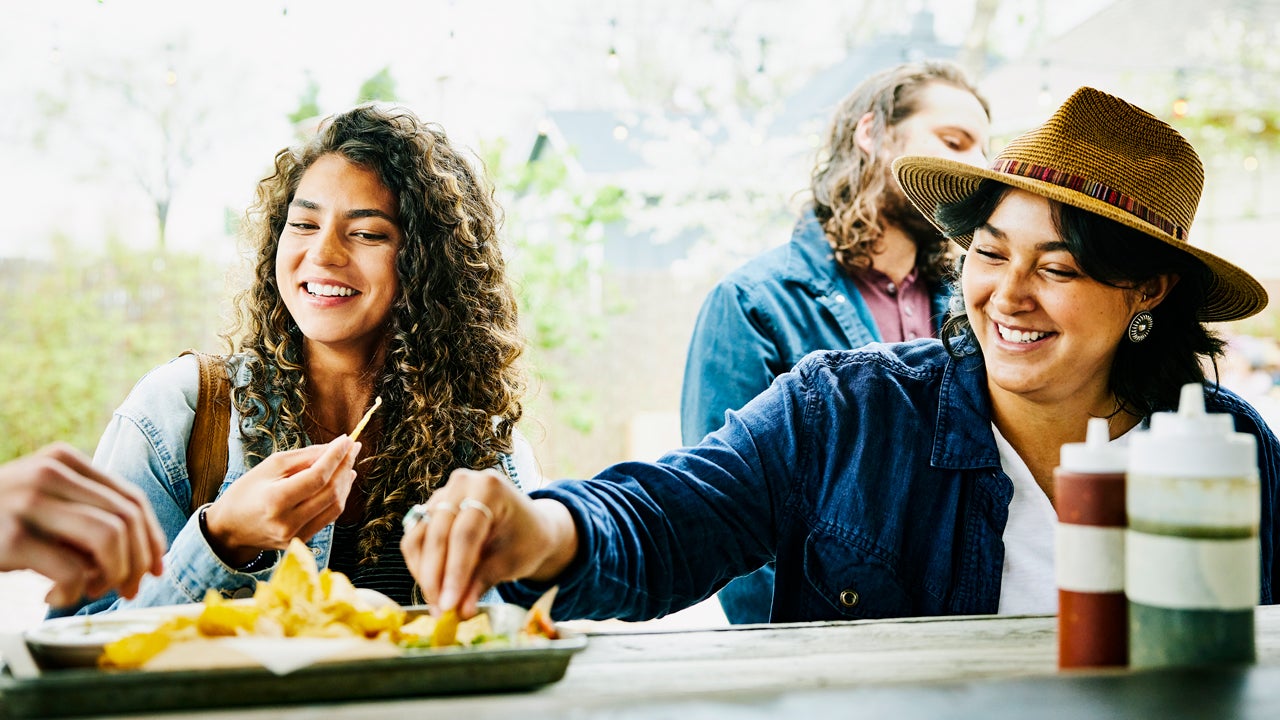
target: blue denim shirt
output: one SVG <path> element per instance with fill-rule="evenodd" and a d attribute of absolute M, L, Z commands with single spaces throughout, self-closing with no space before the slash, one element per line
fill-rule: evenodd
<path fill-rule="evenodd" d="M 771 620 L 780 622 L 996 613 L 1000 596 L 1005 527 L 1014 486 L 1003 472 L 992 430 L 985 371 L 980 356 L 950 359 L 938 340 L 921 340 L 849 351 L 813 353 L 696 446 L 673 451 L 655 463 L 622 463 L 591 479 L 556 483 L 533 494 L 564 502 L 575 520 L 580 553 L 561 576 L 555 617 L 647 619 L 665 615 L 707 598 L 730 579 L 773 559 L 777 568 Z M 1261 483 L 1261 603 L 1271 604 L 1280 446 L 1259 415 L 1241 399 L 1225 390 L 1205 395 L 1208 410 L 1233 414 L 1237 430 L 1256 436 Z M 512 583 L 499 588 L 507 600 L 529 603 L 541 588 L 532 583 Z"/>
<path fill-rule="evenodd" d="M 812 210 L 807 210 L 796 224 L 790 242 L 753 259 L 729 275 L 712 290 L 701 308 L 689 347 L 682 390 L 681 413 L 682 443 L 692 446 L 724 423 L 726 410 L 739 410 L 808 353 L 826 349 L 854 349 L 882 339 L 870 310 L 857 287 L 835 261 L 828 239 Z M 719 598 L 728 619 L 735 623 L 766 622 L 773 588 L 773 570 L 767 566 L 726 586 Z M 945 316 L 949 294 L 942 285 L 931 287 L 935 337 Z"/>
<path fill-rule="evenodd" d="M 193 425 L 199 392 L 198 365 L 195 356 L 181 356 L 151 371 L 139 381 L 113 417 L 100 440 L 93 461 L 95 466 L 116 474 L 139 486 L 149 499 L 169 543 L 162 577 L 144 576 L 138 595 L 128 601 L 112 593 L 80 607 L 52 608 L 50 615 L 87 614 L 124 608 L 201 602 L 207 589 L 216 589 L 229 598 L 251 596 L 259 580 L 269 579 L 276 563 L 254 574 L 241 573 L 223 563 L 210 548 L 194 514 L 190 514 L 191 488 L 186 465 L 186 449 Z M 229 426 L 227 472 L 218 495 L 246 472 L 245 451 L 238 429 L 240 416 L 233 403 Z M 503 457 L 503 468 L 519 486 L 519 477 L 536 477 L 532 453 L 520 437 L 514 458 Z M 307 542 L 321 568 L 327 567 L 334 528 L 330 523 Z M 232 357 L 234 386 L 245 386 L 251 378 L 242 357 Z"/>

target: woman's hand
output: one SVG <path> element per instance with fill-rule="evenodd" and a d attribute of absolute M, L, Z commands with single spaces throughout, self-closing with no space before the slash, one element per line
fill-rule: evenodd
<path fill-rule="evenodd" d="M 261 550 L 283 550 L 294 536 L 306 541 L 327 525 L 335 521 L 342 512 L 356 474 L 353 467 L 362 445 L 343 435 L 326 444 L 274 453 L 233 483 L 207 510 L 206 518 L 209 540 L 216 554 L 226 562 L 238 566 L 250 562 Z"/>
<path fill-rule="evenodd" d="M 0 570 L 31 569 L 55 581 L 46 600 L 55 607 L 68 605 L 86 596 L 93 599 L 114 588 L 127 598 L 135 596 L 144 573 L 160 575 L 167 541 L 144 494 L 134 485 L 93 468 L 84 454 L 61 442 L 0 466 Z"/>
<path fill-rule="evenodd" d="M 494 471 L 459 470 L 455 470 L 447 483 L 436 491 L 421 510 L 424 519 L 408 525 L 400 545 L 407 565 L 429 602 L 442 611 L 456 608 L 464 619 L 475 614 L 480 595 L 499 582 L 520 579 L 543 581 L 554 579 L 569 565 L 577 551 L 577 531 L 567 507 L 552 499 L 530 499 L 509 481 Z"/>

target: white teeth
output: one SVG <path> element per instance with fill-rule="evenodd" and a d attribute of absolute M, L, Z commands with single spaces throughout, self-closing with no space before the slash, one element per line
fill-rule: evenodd
<path fill-rule="evenodd" d="M 1018 343 L 1030 343 L 1045 337 L 1048 333 L 1037 331 L 1021 331 L 1007 328 L 997 324 L 997 326 L 1000 336 L 1006 341 Z"/>
<path fill-rule="evenodd" d="M 350 296 L 355 294 L 355 290 L 351 288 L 313 283 L 306 283 L 306 290 L 311 294 L 321 296 L 334 296 L 341 297 Z"/>

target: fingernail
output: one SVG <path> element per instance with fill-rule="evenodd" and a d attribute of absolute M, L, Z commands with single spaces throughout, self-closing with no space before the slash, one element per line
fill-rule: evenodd
<path fill-rule="evenodd" d="M 446 587 L 442 589 L 439 601 L 439 606 L 442 611 L 454 610 L 458 601 L 458 593 L 453 587 Z"/>

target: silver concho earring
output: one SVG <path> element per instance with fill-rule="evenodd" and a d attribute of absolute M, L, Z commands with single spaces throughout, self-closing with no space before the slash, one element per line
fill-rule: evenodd
<path fill-rule="evenodd" d="M 1134 343 L 1141 343 L 1149 337 L 1153 326 L 1153 317 L 1149 311 L 1144 310 L 1137 313 L 1132 319 L 1128 326 L 1127 335 L 1129 340 Z"/>

